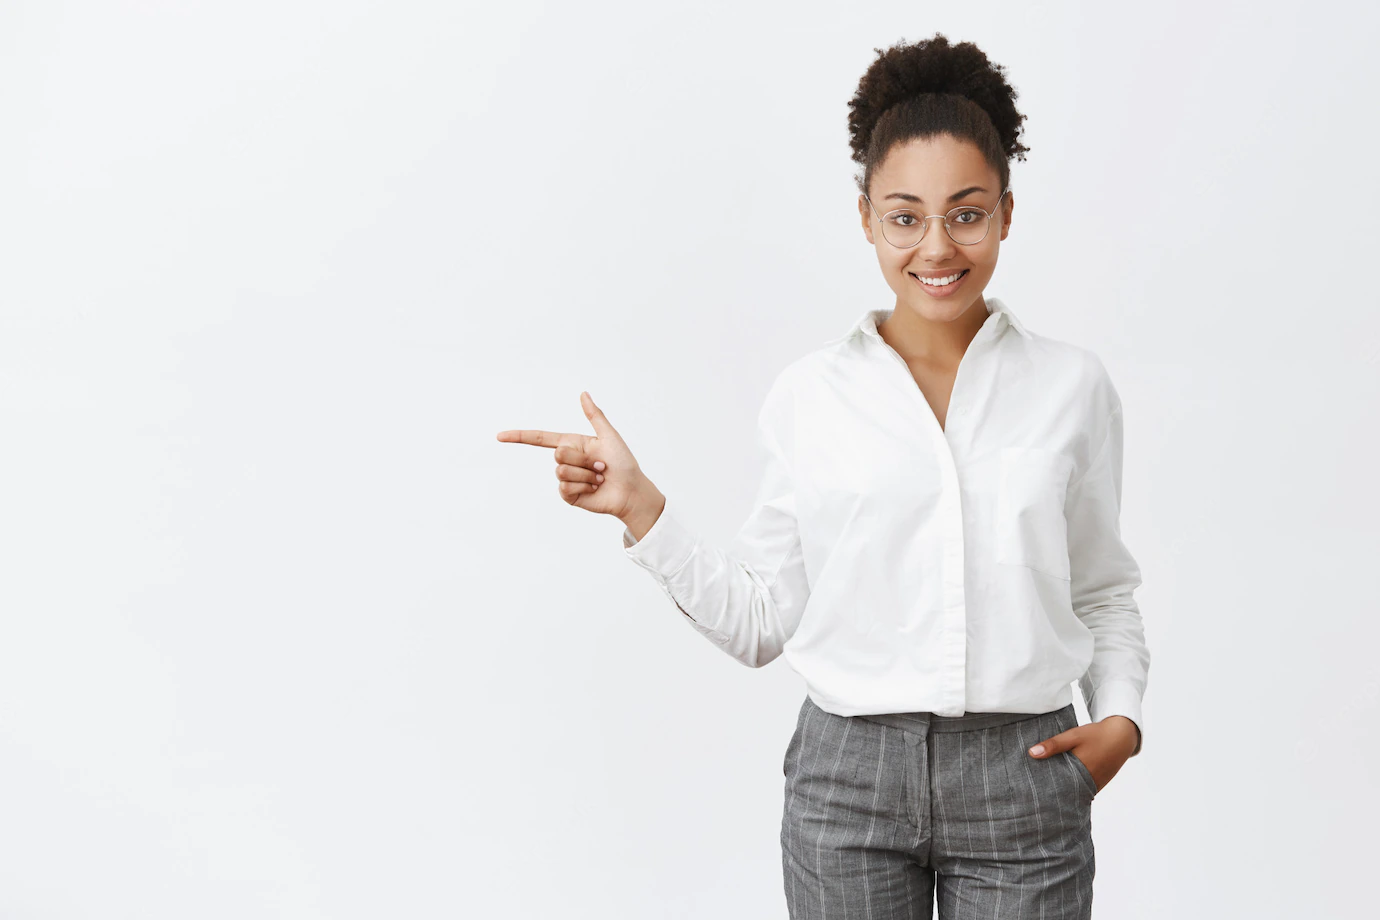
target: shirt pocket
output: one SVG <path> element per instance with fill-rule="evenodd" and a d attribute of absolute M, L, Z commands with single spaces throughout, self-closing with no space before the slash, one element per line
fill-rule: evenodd
<path fill-rule="evenodd" d="M 1071 458 L 1054 450 L 1039 448 L 1003 448 L 1000 454 L 996 533 L 996 560 L 998 564 L 1021 565 L 1063 580 L 1071 579 L 1064 505 L 1072 463 Z"/>

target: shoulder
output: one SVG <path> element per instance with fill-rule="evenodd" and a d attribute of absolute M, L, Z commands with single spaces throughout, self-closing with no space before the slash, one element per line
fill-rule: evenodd
<path fill-rule="evenodd" d="M 1120 409 L 1120 399 L 1110 374 L 1104 362 L 1096 352 L 1085 346 L 1037 333 L 1027 333 L 1023 342 L 1033 364 L 1037 366 L 1045 377 L 1060 380 L 1071 394 L 1075 394 L 1095 416 L 1103 416 Z"/>
<path fill-rule="evenodd" d="M 789 411 L 799 393 L 801 381 L 811 374 L 816 360 L 813 352 L 793 359 L 775 373 L 768 386 L 759 411 L 759 422 L 765 424 L 776 420 Z"/>
<path fill-rule="evenodd" d="M 784 393 L 798 391 L 801 387 L 828 376 L 831 371 L 836 371 L 842 362 L 854 358 L 860 351 L 857 333 L 831 340 L 813 348 L 793 359 L 778 371 L 771 385 L 771 390 Z"/>
<path fill-rule="evenodd" d="M 831 342 L 800 355 L 779 368 L 771 379 L 762 398 L 757 417 L 758 427 L 769 433 L 780 445 L 794 444 L 794 435 L 802 409 L 818 404 L 821 388 L 827 381 L 840 379 L 840 374 L 848 374 L 844 366 L 845 357 L 839 351 L 844 340 L 838 340 L 839 344 Z"/>
<path fill-rule="evenodd" d="M 1121 400 L 1105 363 L 1096 352 L 1085 346 L 1035 333 L 1025 343 L 1038 374 L 1040 386 L 1031 388 L 1044 407 L 1055 406 L 1054 411 L 1044 416 L 1056 420 L 1064 446 L 1074 461 L 1073 481 L 1081 480 L 1105 444 L 1114 444 L 1119 449 L 1122 426 Z"/>

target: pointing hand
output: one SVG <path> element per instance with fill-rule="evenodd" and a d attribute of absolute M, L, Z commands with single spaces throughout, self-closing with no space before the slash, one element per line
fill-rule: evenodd
<path fill-rule="evenodd" d="M 629 448 L 586 391 L 581 392 L 581 405 L 596 434 L 560 433 L 541 430 L 505 430 L 497 434 L 497 440 L 553 448 L 559 494 L 567 503 L 591 512 L 626 518 L 634 508 L 638 498 L 654 488 L 642 472 Z"/>

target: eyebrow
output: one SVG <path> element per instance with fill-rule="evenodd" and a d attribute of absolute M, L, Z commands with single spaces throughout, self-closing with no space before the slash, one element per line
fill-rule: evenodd
<path fill-rule="evenodd" d="M 979 186 L 973 186 L 955 193 L 948 198 L 946 203 L 952 204 L 970 194 L 975 193 L 984 193 L 988 190 Z M 923 204 L 923 200 L 919 197 L 905 192 L 894 192 L 888 195 L 882 200 L 886 200 L 894 198 L 917 204 Z"/>

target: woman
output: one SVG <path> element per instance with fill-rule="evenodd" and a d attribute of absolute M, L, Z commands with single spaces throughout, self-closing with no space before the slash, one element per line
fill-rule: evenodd
<path fill-rule="evenodd" d="M 1001 300 L 982 296 L 1013 222 L 1008 160 L 1024 154 L 1014 90 L 977 46 L 935 38 L 880 51 L 849 104 L 862 230 L 896 299 L 893 307 L 868 311 L 843 335 L 792 363 L 776 376 L 757 419 L 767 463 L 753 512 L 727 550 L 708 544 L 684 526 L 587 392 L 580 395 L 595 436 L 505 430 L 498 439 L 554 448 L 560 494 L 569 504 L 622 519 L 626 555 L 650 573 L 695 629 L 749 667 L 785 656 L 809 690 L 784 759 L 785 807 L 780 837 L 790 916 L 930 916 L 937 895 L 940 918 L 991 916 L 1089 917 L 1094 867 L 1090 804 L 1139 747 L 1149 658 L 1134 592 L 1141 576 L 1119 533 L 1122 433 L 1120 401 L 1101 361 L 1086 349 L 1030 332 Z M 1070 687 L 1077 680 L 1093 721 L 1078 725 Z"/>

